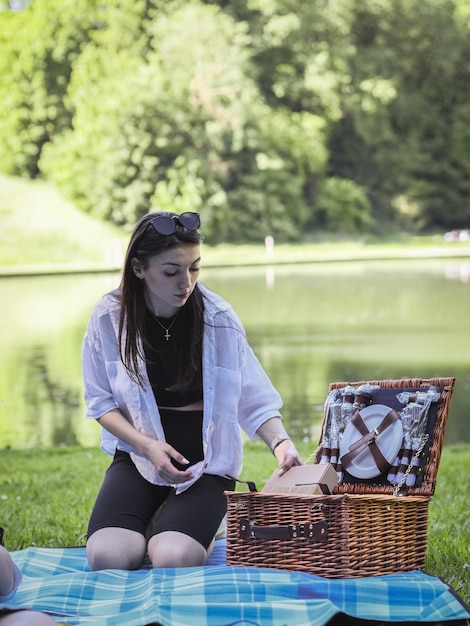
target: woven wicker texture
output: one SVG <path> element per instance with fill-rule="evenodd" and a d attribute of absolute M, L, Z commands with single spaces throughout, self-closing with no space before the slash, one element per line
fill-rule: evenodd
<path fill-rule="evenodd" d="M 301 571 L 329 578 L 345 578 L 382 575 L 424 569 L 427 542 L 427 526 L 429 502 L 434 492 L 451 397 L 455 378 L 414 379 L 330 383 L 329 391 L 351 385 L 355 387 L 368 383 L 384 389 L 422 389 L 434 386 L 441 390 L 435 419 L 427 446 L 424 450 L 425 460 L 419 486 L 406 488 L 407 495 L 394 496 L 395 486 L 362 482 L 338 485 L 331 496 L 227 492 L 227 564 Z M 288 538 L 279 538 L 279 532 L 287 533 Z M 314 527 L 318 532 L 309 531 Z"/>
<path fill-rule="evenodd" d="M 330 578 L 342 578 L 380 575 L 397 572 L 423 569 L 426 548 L 427 522 L 429 498 L 423 496 L 397 497 L 382 495 L 297 496 L 268 494 L 231 492 L 226 495 L 228 499 L 227 546 L 227 564 L 301 571 Z M 240 534 L 240 524 L 247 519 L 256 526 L 271 527 L 316 523 L 326 521 L 328 530 L 327 543 L 321 543 L 301 536 L 287 539 L 241 539 Z"/>

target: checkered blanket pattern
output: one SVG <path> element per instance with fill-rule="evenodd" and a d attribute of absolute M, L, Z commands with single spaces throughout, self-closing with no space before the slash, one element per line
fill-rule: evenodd
<path fill-rule="evenodd" d="M 420 572 L 413 572 L 369 578 L 332 580 L 301 573 L 255 568 L 226 566 L 224 541 L 217 541 L 218 545 L 207 567 L 157 570 L 147 569 L 130 572 L 112 570 L 89 572 L 83 548 L 30 548 L 12 553 L 15 562 L 23 573 L 23 580 L 12 602 L 0 606 L 31 608 L 47 612 L 58 622 L 72 625 L 81 624 L 91 626 L 143 626 L 151 623 L 166 626 L 231 626 L 323 626 L 334 616 L 342 612 L 353 617 L 382 621 L 402 621 L 459 623 L 470 618 L 470 611 L 443 581 Z"/>

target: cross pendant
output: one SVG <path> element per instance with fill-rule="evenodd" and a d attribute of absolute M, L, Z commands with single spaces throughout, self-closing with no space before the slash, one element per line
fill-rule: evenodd
<path fill-rule="evenodd" d="M 170 334 L 167 328 L 165 331 L 165 337 L 166 341 L 168 341 L 170 337 Z"/>

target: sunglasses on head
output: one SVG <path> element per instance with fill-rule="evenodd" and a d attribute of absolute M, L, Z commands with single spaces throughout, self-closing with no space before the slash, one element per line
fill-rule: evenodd
<path fill-rule="evenodd" d="M 151 224 L 158 233 L 162 235 L 171 235 L 176 231 L 177 225 L 191 231 L 196 231 L 200 226 L 200 217 L 199 213 L 193 212 L 185 212 L 177 216 L 158 215 L 150 221 L 147 225 Z"/>

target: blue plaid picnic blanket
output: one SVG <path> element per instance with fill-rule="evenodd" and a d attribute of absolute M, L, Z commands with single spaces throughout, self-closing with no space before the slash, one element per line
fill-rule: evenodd
<path fill-rule="evenodd" d="M 0 606 L 29 608 L 49 613 L 57 622 L 93 626 L 142 626 L 151 623 L 167 626 L 289 626 L 324 626 L 334 616 L 342 613 L 353 617 L 392 623 L 401 621 L 461 623 L 470 618 L 470 610 L 444 581 L 417 571 L 377 577 L 333 580 L 301 573 L 258 568 L 225 566 L 225 543 L 219 540 L 207 567 L 168 569 L 144 569 L 132 572 L 113 570 L 89 572 L 84 548 L 28 548 L 11 554 L 24 577 L 12 602 Z"/>

